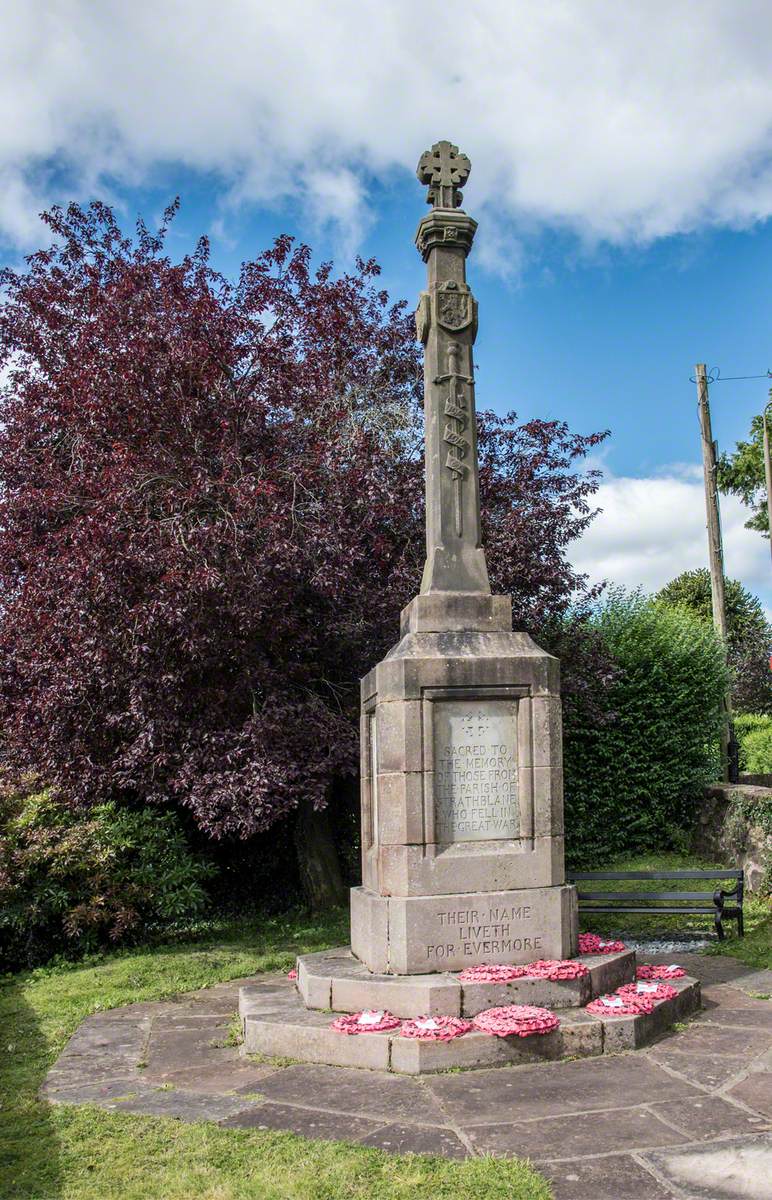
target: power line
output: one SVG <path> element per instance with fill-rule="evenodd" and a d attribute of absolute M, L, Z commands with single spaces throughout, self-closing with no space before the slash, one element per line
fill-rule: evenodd
<path fill-rule="evenodd" d="M 748 375 L 729 377 L 721 377 L 720 368 L 714 368 L 709 371 L 705 377 L 708 384 L 730 381 L 749 380 L 768 378 L 772 378 L 772 372 L 768 369 L 765 373 L 756 375 Z M 696 377 L 690 377 L 690 382 L 697 383 Z"/>

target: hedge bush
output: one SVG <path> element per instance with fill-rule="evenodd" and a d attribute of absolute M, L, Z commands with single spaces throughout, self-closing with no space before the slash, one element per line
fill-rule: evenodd
<path fill-rule="evenodd" d="M 203 884 L 212 868 L 191 853 L 176 814 L 153 808 L 134 810 L 106 802 L 87 812 L 75 812 L 45 792 L 28 796 L 8 790 L 0 795 L 0 966 L 4 969 L 40 964 L 56 953 L 83 953 L 111 944 L 137 940 L 152 928 L 200 913 L 207 902 Z"/>
<path fill-rule="evenodd" d="M 740 768 L 751 774 L 763 774 L 772 773 L 772 716 L 764 714 L 737 714 L 734 719 L 735 729 L 740 745 Z"/>
<path fill-rule="evenodd" d="M 682 845 L 704 786 L 717 774 L 721 699 L 728 681 L 722 648 L 712 628 L 684 608 L 670 607 L 636 593 L 616 592 L 596 611 L 592 622 L 618 669 L 606 684 L 599 704 L 606 716 L 601 720 L 586 720 L 581 709 L 568 712 L 564 728 L 565 750 L 565 811 L 568 864 L 592 866 L 617 854 Z"/>

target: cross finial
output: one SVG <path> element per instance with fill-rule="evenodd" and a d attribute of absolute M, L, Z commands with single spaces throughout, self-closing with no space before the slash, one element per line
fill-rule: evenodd
<path fill-rule="evenodd" d="M 462 194 L 458 189 L 466 183 L 471 169 L 471 164 L 467 156 L 459 152 L 458 147 L 447 141 L 441 141 L 432 146 L 431 150 L 423 153 L 419 161 L 416 174 L 420 182 L 428 186 L 427 201 L 436 208 L 454 209 L 460 206 L 462 199 Z"/>

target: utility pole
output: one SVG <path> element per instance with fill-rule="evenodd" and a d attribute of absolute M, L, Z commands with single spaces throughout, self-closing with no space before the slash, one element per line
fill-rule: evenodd
<path fill-rule="evenodd" d="M 708 382 L 705 364 L 697 364 L 695 369 L 698 398 L 698 406 L 701 434 L 706 506 L 713 623 L 726 648 L 727 642 L 727 633 L 723 555 L 717 483 L 716 445 L 712 436 L 708 391 Z M 723 779 L 737 783 L 738 775 L 737 748 L 732 719 L 731 695 L 727 689 L 722 706 L 722 725 L 721 742 Z"/>
<path fill-rule="evenodd" d="M 769 421 L 772 417 L 772 389 L 770 389 L 768 402 L 765 407 L 763 414 L 763 446 L 766 488 L 768 528 L 770 537 L 770 550 L 772 554 L 772 457 L 770 453 Z"/>

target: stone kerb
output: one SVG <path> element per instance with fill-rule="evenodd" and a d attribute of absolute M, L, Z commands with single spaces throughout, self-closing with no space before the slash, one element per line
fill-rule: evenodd
<path fill-rule="evenodd" d="M 560 1011 L 560 1029 L 547 1035 L 524 1038 L 491 1036 L 474 1031 L 449 1042 L 415 1040 L 399 1037 L 399 1031 L 348 1036 L 330 1028 L 334 1013 L 308 1010 L 296 990 L 290 988 L 282 1001 L 262 998 L 260 986 L 241 988 L 239 1006 L 244 1036 L 243 1053 L 292 1058 L 304 1062 L 364 1068 L 414 1075 L 451 1070 L 515 1065 L 612 1054 L 646 1045 L 671 1025 L 700 1006 L 699 982 L 687 976 L 671 982 L 679 994 L 671 1000 L 660 1001 L 649 1015 L 612 1017 L 589 1014 L 584 1009 L 568 1008 Z"/>
<path fill-rule="evenodd" d="M 525 977 L 502 984 L 461 982 L 456 974 L 402 975 L 372 974 L 345 948 L 298 957 L 297 989 L 305 1007 L 312 1009 L 351 1013 L 366 1009 L 385 1009 L 403 1019 L 422 1015 L 473 1016 L 488 1008 L 509 1004 L 530 1004 L 559 1010 L 583 1007 L 592 999 L 635 980 L 635 952 L 626 951 L 613 954 L 580 956 L 575 960 L 588 967 L 588 975 L 574 980 L 554 981 L 533 977 Z"/>

